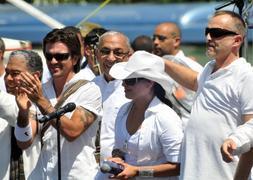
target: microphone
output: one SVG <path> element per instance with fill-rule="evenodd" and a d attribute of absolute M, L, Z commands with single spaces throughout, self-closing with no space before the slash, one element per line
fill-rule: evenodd
<path fill-rule="evenodd" d="M 108 173 L 116 175 L 120 173 L 124 170 L 124 167 L 123 166 L 111 161 L 106 161 L 106 160 L 102 162 L 100 166 L 100 169 L 102 173 Z"/>
<path fill-rule="evenodd" d="M 64 106 L 65 107 L 60 108 L 53 112 L 43 116 L 43 117 L 37 120 L 41 123 L 43 123 L 49 121 L 52 119 L 58 118 L 59 117 L 68 112 L 69 112 L 73 111 L 76 107 L 75 103 L 69 103 Z"/>

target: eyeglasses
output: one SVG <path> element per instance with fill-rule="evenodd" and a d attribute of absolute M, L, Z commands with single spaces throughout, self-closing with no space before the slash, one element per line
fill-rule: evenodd
<path fill-rule="evenodd" d="M 209 33 L 211 37 L 214 38 L 218 38 L 224 36 L 234 35 L 238 35 L 237 33 L 232 31 L 220 28 L 205 28 L 205 35 L 206 37 Z"/>
<path fill-rule="evenodd" d="M 131 86 L 133 86 L 137 83 L 142 80 L 144 80 L 144 78 L 132 78 L 128 79 L 124 79 L 123 81 L 126 85 Z"/>
<path fill-rule="evenodd" d="M 112 51 L 115 57 L 118 58 L 122 58 L 128 54 L 130 52 L 124 52 L 120 49 L 116 49 L 112 50 L 107 48 L 102 48 L 100 51 L 100 52 L 102 56 L 106 56 L 110 55 L 111 51 Z"/>
<path fill-rule="evenodd" d="M 52 58 L 56 59 L 58 61 L 63 61 L 68 59 L 70 55 L 70 53 L 54 53 L 56 54 L 49 53 L 45 53 L 45 57 L 47 61 L 52 61 Z"/>

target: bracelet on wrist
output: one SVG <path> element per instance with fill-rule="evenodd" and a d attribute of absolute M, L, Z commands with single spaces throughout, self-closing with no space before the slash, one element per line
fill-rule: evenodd
<path fill-rule="evenodd" d="M 140 167 L 138 172 L 138 176 L 144 178 L 153 178 L 154 176 L 154 170 L 150 168 L 142 168 Z"/>
<path fill-rule="evenodd" d="M 14 134 L 17 140 L 23 142 L 25 142 L 31 139 L 32 139 L 32 131 L 31 124 L 29 121 L 29 124 L 25 127 L 19 127 L 16 122 L 14 132 Z"/>

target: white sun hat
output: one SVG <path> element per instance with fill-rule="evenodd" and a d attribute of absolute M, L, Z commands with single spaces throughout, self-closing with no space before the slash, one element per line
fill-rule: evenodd
<path fill-rule="evenodd" d="M 122 62 L 114 64 L 110 70 L 110 75 L 114 78 L 124 80 L 122 79 L 139 78 L 143 78 L 151 80 L 156 82 L 161 85 L 166 92 L 167 98 L 172 92 L 172 88 L 173 80 L 166 74 L 165 69 L 164 60 L 160 57 L 156 55 L 149 53 L 145 51 L 137 51 L 131 55 L 128 61 L 129 62 Z"/>

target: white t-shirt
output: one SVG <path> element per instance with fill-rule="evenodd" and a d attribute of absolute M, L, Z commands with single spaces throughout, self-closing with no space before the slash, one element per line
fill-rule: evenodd
<path fill-rule="evenodd" d="M 194 100 L 195 94 L 195 92 L 182 86 L 175 81 L 173 79 L 173 91 L 174 95 L 177 94 L 176 91 L 179 94 L 176 101 L 174 98 L 175 97 L 170 97 L 170 98 L 173 103 L 180 111 L 182 116 L 181 118 L 183 122 L 183 126 L 185 129 L 185 125 L 186 126 L 190 116 L 190 111 Z M 184 55 L 183 51 L 181 49 L 175 56 L 171 55 L 166 55 L 164 56 L 165 60 L 167 58 L 173 61 L 174 62 L 181 64 L 197 72 L 201 72 L 203 69 L 203 67 L 197 62 Z M 187 110 L 184 109 L 186 108 Z"/>
<path fill-rule="evenodd" d="M 61 147 L 61 179 L 70 179 L 81 180 L 85 179 L 89 180 L 93 180 L 98 170 L 98 166 L 95 159 L 94 155 L 95 147 L 95 140 L 96 134 L 98 127 L 98 119 L 101 118 L 102 109 L 101 104 L 102 102 L 101 98 L 101 94 L 98 87 L 92 82 L 88 82 L 81 87 L 66 100 L 62 106 L 63 106 L 70 102 L 74 102 L 76 106 L 80 106 L 92 112 L 97 115 L 97 119 L 86 131 L 81 134 L 78 138 L 71 142 L 67 140 L 62 136 L 60 137 Z M 46 131 L 43 137 L 44 144 L 41 151 L 40 158 L 35 170 L 31 179 L 43 179 L 41 180 L 50 179 L 57 179 L 58 175 L 57 139 L 57 133 L 56 129 L 50 126 Z M 50 101 L 54 106 L 56 103 L 56 97 L 55 92 L 53 88 L 52 81 L 48 81 L 47 83 L 43 85 L 43 90 L 45 95 Z M 76 74 L 69 82 L 64 85 L 63 93 L 70 85 L 78 80 L 83 79 L 80 74 Z M 65 113 L 66 116 L 70 118 L 73 112 Z"/>
<path fill-rule="evenodd" d="M 253 72 L 250 64 L 243 58 L 239 58 L 226 67 L 218 70 L 216 72 L 212 73 L 215 64 L 214 60 L 209 62 L 205 67 L 203 71 L 198 78 L 198 89 L 196 95 L 196 99 L 193 105 L 190 119 L 186 127 L 182 147 L 181 170 L 180 179 L 184 180 L 209 179 L 221 180 L 228 179 L 233 179 L 238 159 L 233 162 L 229 163 L 224 162 L 221 155 L 220 148 L 223 142 L 229 135 L 234 130 L 243 123 L 242 115 L 249 114 L 253 114 L 253 98 L 250 96 L 253 91 Z"/>
<path fill-rule="evenodd" d="M 83 69 L 81 69 L 78 73 L 82 74 L 83 79 L 91 81 L 96 77 L 94 73 L 92 71 L 88 65 Z"/>
<path fill-rule="evenodd" d="M 10 171 L 10 167 L 11 145 L 11 127 L 14 127 L 16 122 L 18 112 L 18 108 L 16 104 L 15 98 L 14 96 L 3 91 L 0 91 L 0 140 L 1 144 L 0 149 L 1 154 L 0 159 L 1 164 L 0 167 L 0 179 L 7 180 L 9 180 Z M 24 169 L 25 177 L 28 178 L 36 165 L 39 156 L 40 150 L 40 142 L 38 137 L 36 137 L 33 144 L 27 149 L 23 151 L 23 155 Z"/>
<path fill-rule="evenodd" d="M 88 64 L 87 64 L 85 68 L 79 70 L 81 71 L 77 72 L 82 75 L 81 76 L 83 79 L 91 81 L 96 77 L 92 70 L 90 68 Z"/>
<path fill-rule="evenodd" d="M 125 104 L 120 110 L 117 117 L 115 127 L 115 148 L 119 149 L 126 152 L 125 158 L 125 162 L 137 166 L 147 166 L 156 165 L 168 162 L 180 163 L 180 151 L 181 143 L 183 136 L 182 122 L 178 115 L 169 107 L 161 102 L 156 96 L 150 103 L 148 108 L 145 113 L 145 118 L 142 124 L 140 129 L 134 134 L 130 136 L 126 128 L 126 120 L 130 109 L 132 105 L 131 103 Z M 154 179 L 166 179 L 171 180 L 178 179 L 178 177 L 165 177 L 163 178 L 151 178 Z M 143 179 L 140 177 L 136 177 L 136 179 Z"/>

